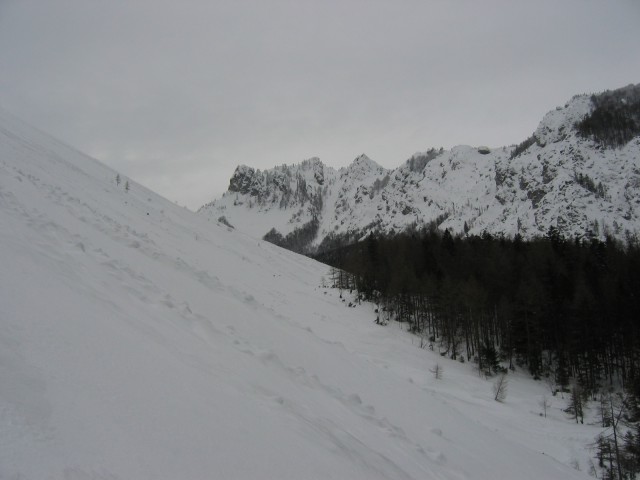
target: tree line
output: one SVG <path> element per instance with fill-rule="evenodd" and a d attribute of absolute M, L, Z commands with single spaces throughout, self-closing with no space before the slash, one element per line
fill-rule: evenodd
<path fill-rule="evenodd" d="M 364 241 L 322 253 L 316 258 L 337 268 L 333 281 L 338 288 L 355 290 L 361 299 L 375 302 L 379 305 L 377 322 L 384 323 L 392 319 L 407 323 L 411 330 L 424 336 L 450 358 L 476 361 L 482 371 L 498 370 L 500 360 L 514 368 L 519 365 L 528 369 L 534 377 L 551 377 L 559 388 L 566 388 L 572 379 L 588 392 L 598 391 L 604 385 L 623 385 L 640 377 L 640 250 L 638 242 L 632 239 L 625 245 L 613 239 L 566 239 L 552 226 L 546 236 L 526 241 L 519 236 L 512 239 L 484 234 L 480 236 L 452 236 L 447 229 L 442 233 L 432 228 L 390 236 L 370 236 Z"/>
<path fill-rule="evenodd" d="M 579 134 L 586 138 L 592 138 L 606 147 L 614 148 L 621 147 L 640 134 L 640 84 L 625 87 L 612 91 L 607 91 L 597 95 L 592 95 L 591 100 L 594 106 L 594 110 L 576 125 Z"/>
<path fill-rule="evenodd" d="M 590 401 L 597 403 L 603 430 L 594 443 L 597 466 L 603 479 L 635 479 L 640 469 L 640 241 L 630 236 L 624 244 L 610 237 L 603 241 L 593 238 L 565 238 L 552 226 L 546 236 L 526 241 L 518 235 L 513 238 L 498 237 L 485 233 L 480 236 L 454 236 L 446 229 L 443 234 L 433 224 L 426 228 L 389 236 L 369 235 L 365 240 L 347 245 L 335 244 L 333 249 L 317 255 L 317 259 L 333 266 L 331 281 L 334 287 L 354 291 L 358 299 L 377 303 L 375 322 L 384 324 L 392 320 L 406 323 L 409 329 L 423 338 L 421 345 L 429 345 L 452 359 L 475 362 L 480 372 L 490 375 L 504 373 L 505 368 L 527 368 L 536 379 L 547 378 L 554 391 L 569 392 L 566 411 L 576 422 L 583 423 L 585 404 Z M 545 416 L 548 402 L 544 399 Z"/>

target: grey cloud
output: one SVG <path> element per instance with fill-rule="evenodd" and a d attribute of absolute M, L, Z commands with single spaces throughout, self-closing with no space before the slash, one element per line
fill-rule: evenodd
<path fill-rule="evenodd" d="M 634 46 L 640 44 L 640 8 L 634 0 L 611 3 L 592 0 L 521 2 L 508 1 L 380 0 L 309 0 L 129 1 L 89 2 L 82 0 L 6 0 L 0 4 L 0 103 L 13 113 L 102 160 L 166 196 L 195 208 L 223 191 L 236 163 L 248 163 L 262 169 L 318 155 L 328 164 L 342 166 L 363 151 L 385 166 L 394 167 L 417 150 L 460 143 L 501 145 L 519 142 L 533 131 L 543 114 L 576 93 L 602 90 L 640 81 L 640 63 Z"/>

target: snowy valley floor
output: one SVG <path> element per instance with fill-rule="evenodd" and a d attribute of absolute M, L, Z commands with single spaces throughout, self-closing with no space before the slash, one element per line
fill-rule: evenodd
<path fill-rule="evenodd" d="M 493 380 L 480 379 L 472 365 L 451 361 L 417 345 L 417 339 L 395 324 L 376 326 L 371 304 L 348 309 L 335 291 L 321 287 L 329 267 L 254 239 L 178 207 L 131 181 L 128 193 L 110 169 L 0 112 L 0 479 L 486 479 L 551 479 L 588 478 L 590 444 L 600 429 L 573 423 L 562 410 L 567 401 L 550 395 L 548 387 L 520 371 L 510 374 L 506 402 L 493 401 Z M 541 416 L 540 401 L 545 394 L 551 401 L 547 419 Z M 429 371 L 437 362 L 445 369 L 439 381 Z"/>

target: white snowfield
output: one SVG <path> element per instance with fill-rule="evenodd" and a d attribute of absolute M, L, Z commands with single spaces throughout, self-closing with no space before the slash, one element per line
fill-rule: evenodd
<path fill-rule="evenodd" d="M 557 479 L 588 478 L 588 447 L 598 429 L 573 423 L 562 411 L 567 401 L 551 396 L 548 387 L 519 371 L 511 375 L 506 402 L 493 401 L 492 380 L 480 379 L 472 366 L 441 358 L 436 351 L 418 348 L 415 338 L 396 325 L 376 326 L 371 304 L 348 308 L 335 291 L 321 286 L 328 278 L 328 267 L 244 235 L 177 206 L 130 180 L 123 178 L 117 186 L 115 171 L 0 112 L 0 479 L 156 479 Z M 547 418 L 542 417 L 539 403 L 544 394 L 552 401 Z M 438 362 L 445 369 L 441 381 L 428 371 Z"/>

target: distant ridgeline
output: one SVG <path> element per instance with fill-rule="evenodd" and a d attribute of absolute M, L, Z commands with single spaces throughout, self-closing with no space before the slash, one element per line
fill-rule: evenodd
<path fill-rule="evenodd" d="M 640 230 L 640 85 L 629 86 L 595 95 L 577 95 L 564 105 L 546 114 L 533 134 L 518 145 L 497 148 L 460 146 L 447 150 L 434 148 L 415 154 L 395 170 L 385 169 L 363 154 L 346 167 L 336 170 L 313 158 L 296 165 L 284 165 L 262 171 L 244 165 L 237 168 L 224 195 L 201 208 L 199 213 L 217 218 L 223 217 L 238 229 L 300 253 L 313 254 L 366 238 L 371 234 L 394 234 L 409 230 L 419 230 L 433 224 L 441 231 L 448 230 L 451 234 L 520 236 L 524 239 L 544 237 L 551 227 L 566 238 L 598 239 L 604 242 L 608 236 L 623 241 L 635 238 Z"/>

